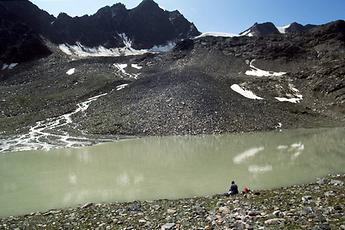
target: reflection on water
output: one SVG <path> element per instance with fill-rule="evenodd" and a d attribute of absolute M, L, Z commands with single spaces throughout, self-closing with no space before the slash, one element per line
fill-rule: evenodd
<path fill-rule="evenodd" d="M 263 173 L 268 171 L 272 171 L 273 168 L 272 165 L 266 165 L 262 166 L 258 165 L 251 165 L 248 167 L 248 171 L 254 174 L 257 173 Z"/>
<path fill-rule="evenodd" d="M 252 148 L 247 150 L 242 153 L 237 155 L 237 156 L 234 157 L 233 161 L 235 164 L 239 164 L 246 160 L 247 159 L 253 157 L 258 153 L 264 150 L 266 148 L 262 147 L 255 147 L 257 148 Z"/>
<path fill-rule="evenodd" d="M 95 146 L 77 149 L 60 149 L 46 152 L 40 151 L 14 152 L 0 155 L 0 215 L 11 215 L 27 213 L 32 211 L 71 206 L 88 202 L 98 202 L 144 200 L 149 200 L 163 198 L 179 198 L 221 193 L 227 190 L 230 181 L 235 180 L 241 188 L 246 185 L 254 189 L 275 187 L 308 182 L 319 176 L 323 176 L 329 173 L 344 172 L 345 158 L 345 128 L 331 129 L 296 130 L 280 132 L 258 133 L 235 135 L 220 135 L 185 137 L 155 137 L 109 143 Z"/>

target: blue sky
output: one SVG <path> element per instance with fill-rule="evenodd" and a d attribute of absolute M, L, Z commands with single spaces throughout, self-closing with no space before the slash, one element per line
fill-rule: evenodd
<path fill-rule="evenodd" d="M 155 0 L 159 5 L 168 10 L 173 10 L 177 9 L 184 14 L 187 19 L 195 23 L 199 30 L 203 32 L 222 32 L 239 33 L 246 29 L 256 22 L 263 22 L 270 21 L 279 26 L 285 25 L 295 21 L 305 24 L 322 24 L 334 20 L 341 19 L 345 19 L 345 0 Z M 112 5 L 118 2 L 124 3 L 128 9 L 132 8 L 139 4 L 142 0 L 30 0 L 41 8 L 56 16 L 61 12 L 65 12 L 72 16 L 80 16 L 86 14 L 93 14 L 100 8 L 106 5 Z"/>

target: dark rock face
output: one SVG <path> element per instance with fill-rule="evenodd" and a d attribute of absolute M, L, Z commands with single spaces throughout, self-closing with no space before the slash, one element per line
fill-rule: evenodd
<path fill-rule="evenodd" d="M 338 21 L 327 23 L 327 24 L 315 27 L 309 31 L 315 36 L 318 37 L 322 37 L 325 39 L 333 38 L 337 38 L 337 39 L 345 42 L 345 38 L 344 40 L 345 34 L 345 21 L 343 20 L 338 20 Z"/>
<path fill-rule="evenodd" d="M 121 34 L 125 34 L 132 42 L 133 48 L 143 49 L 147 49 L 157 45 L 164 45 L 169 42 L 175 42 L 187 38 L 193 37 L 200 34 L 196 27 L 186 19 L 177 11 L 170 12 L 162 10 L 153 0 L 144 0 L 135 9 L 127 10 L 124 5 L 119 3 L 112 6 L 107 6 L 98 10 L 95 14 L 90 16 L 86 15 L 81 17 L 71 17 L 62 12 L 57 18 L 40 9 L 29 1 L 24 1 L 6 1 L 0 2 L 0 6 L 9 14 L 7 16 L 3 15 L 4 20 L 11 22 L 15 21 L 26 25 L 30 31 L 38 35 L 41 35 L 54 43 L 59 44 L 65 43 L 74 44 L 78 42 L 85 46 L 93 47 L 101 45 L 108 48 L 121 47 L 125 46 Z M 3 30 L 9 30 L 12 28 L 2 27 Z"/>
<path fill-rule="evenodd" d="M 91 16 L 76 17 L 72 18 L 65 14 L 61 14 L 52 25 L 52 33 L 50 36 L 55 43 L 68 43 L 72 44 L 78 42 L 87 46 L 97 46 L 102 45 L 106 47 L 113 47 L 124 46 L 123 39 L 118 35 L 124 33 L 133 43 L 133 48 L 144 49 L 150 48 L 156 45 L 163 45 L 171 41 L 177 41 L 186 38 L 193 37 L 200 34 L 194 25 L 184 18 L 178 11 L 170 12 L 162 10 L 153 0 L 145 0 L 134 9 L 128 10 L 121 4 L 116 4 L 111 7 L 105 7 L 101 9 L 95 14 Z"/>
<path fill-rule="evenodd" d="M 246 35 L 250 33 L 254 36 L 258 37 L 263 36 L 275 35 L 279 35 L 280 33 L 276 26 L 273 23 L 269 22 L 268 22 L 260 24 L 256 23 L 251 27 L 247 30 L 239 34 L 242 35 Z M 305 25 L 302 25 L 296 22 L 293 22 L 289 27 L 285 29 L 285 33 L 288 34 L 300 34 L 305 33 L 311 30 L 316 27 L 318 26 L 309 24 Z"/>
<path fill-rule="evenodd" d="M 301 33 L 305 32 L 305 27 L 302 25 L 298 23 L 295 22 L 291 24 L 285 31 L 287 33 Z"/>
<path fill-rule="evenodd" d="M 274 24 L 270 22 L 265 22 L 267 23 L 261 23 L 263 24 L 256 23 L 250 28 L 244 32 L 240 33 L 241 35 L 249 32 L 254 36 L 265 36 L 275 34 L 280 34 L 279 30 L 278 30 Z"/>
<path fill-rule="evenodd" d="M 33 27 L 28 26 L 32 23 L 28 19 L 27 24 L 23 22 L 23 15 L 17 16 L 18 15 L 11 12 L 14 8 L 22 9 L 24 13 L 26 13 L 29 19 L 32 19 L 35 15 L 39 18 L 43 17 L 43 14 L 41 15 L 35 13 L 35 9 L 29 7 L 25 8 L 26 6 L 30 6 L 29 2 L 24 1 L 20 4 L 16 1 L 7 1 L 5 5 L 4 2 L 0 2 L 0 49 L 0 60 L 4 62 L 10 63 L 17 62 L 23 62 L 42 57 L 49 55 L 51 52 L 45 45 L 39 34 L 34 31 Z M 41 25 L 31 24 L 37 28 Z"/>
<path fill-rule="evenodd" d="M 195 26 L 187 21 L 178 11 L 172 12 L 165 11 L 159 8 L 158 4 L 157 4 L 151 0 L 145 0 L 137 7 L 129 11 L 126 22 L 123 26 L 122 32 L 126 33 L 131 38 L 133 38 L 135 47 L 140 48 L 150 48 L 155 45 L 163 44 L 169 41 L 176 41 L 185 38 L 193 37 L 199 34 Z"/>
<path fill-rule="evenodd" d="M 308 24 L 304 26 L 296 22 L 293 23 L 284 31 L 288 34 L 298 34 L 307 32 L 316 27 L 316 25 L 314 25 Z"/>
<path fill-rule="evenodd" d="M 10 21 L 14 21 L 13 20 L 21 22 L 25 24 L 37 33 L 42 34 L 46 34 L 49 32 L 51 23 L 55 20 L 55 17 L 40 9 L 29 1 L 27 0 L 18 1 L 18 0 L 12 1 L 0 1 L 0 6 L 4 8 L 8 13 L 6 19 Z M 9 13 L 12 16 L 8 16 Z"/>

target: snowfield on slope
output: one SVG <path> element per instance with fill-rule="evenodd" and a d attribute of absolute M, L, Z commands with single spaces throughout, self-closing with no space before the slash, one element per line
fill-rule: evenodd
<path fill-rule="evenodd" d="M 299 103 L 300 103 L 301 100 L 303 100 L 303 96 L 299 91 L 293 84 L 289 84 L 289 86 L 290 90 L 294 92 L 294 95 L 291 94 L 287 94 L 286 97 L 275 97 L 275 99 L 281 102 Z"/>
<path fill-rule="evenodd" d="M 143 67 L 137 64 L 131 64 L 131 68 L 132 67 L 139 70 L 143 68 Z"/>
<path fill-rule="evenodd" d="M 3 64 L 1 71 L 2 70 L 6 70 L 7 69 L 11 70 L 15 68 L 18 64 L 19 63 L 13 63 L 9 64 Z"/>
<path fill-rule="evenodd" d="M 294 103 L 298 103 L 302 100 L 303 96 L 301 95 L 300 97 L 296 98 L 291 98 L 279 97 L 275 97 L 275 99 L 281 102 L 287 102 Z"/>
<path fill-rule="evenodd" d="M 250 65 L 251 70 L 246 71 L 245 74 L 249 76 L 265 77 L 278 76 L 282 76 L 286 74 L 286 72 L 276 72 L 263 70 L 256 67 L 252 64 L 256 61 L 255 60 L 254 58 L 250 63 L 249 65 Z"/>
<path fill-rule="evenodd" d="M 142 55 L 146 53 L 156 53 L 167 52 L 173 49 L 177 45 L 173 42 L 168 42 L 164 45 L 158 45 L 154 46 L 150 49 L 143 49 L 137 50 L 132 47 L 132 42 L 125 33 L 117 34 L 121 37 L 124 47 L 112 48 L 105 48 L 104 46 L 92 47 L 87 47 L 78 42 L 74 45 L 66 44 L 61 44 L 58 46 L 61 51 L 68 55 L 81 58 L 90 57 L 101 57 L 112 56 L 116 57 L 121 56 Z"/>
<path fill-rule="evenodd" d="M 253 91 L 246 90 L 242 88 L 237 84 L 233 84 L 231 87 L 232 90 L 238 93 L 247 98 L 255 100 L 263 100 L 263 98 L 259 97 L 252 92 Z"/>
<path fill-rule="evenodd" d="M 253 37 L 254 36 L 250 29 L 240 34 L 240 36 L 244 36 Z"/>
<path fill-rule="evenodd" d="M 119 91 L 127 87 L 129 85 L 127 84 L 124 84 L 116 86 L 116 90 Z"/>
<path fill-rule="evenodd" d="M 91 48 L 90 47 L 86 47 L 79 43 L 76 43 L 76 45 L 62 44 L 59 45 L 60 50 L 64 52 L 66 54 L 71 56 L 82 57 L 94 57 L 111 56 L 115 56 L 113 57 L 119 56 L 140 55 L 147 53 L 147 50 L 137 50 L 130 48 L 126 47 L 118 48 L 112 48 L 108 49 L 102 46 L 95 47 Z"/>
<path fill-rule="evenodd" d="M 207 32 L 203 33 L 200 35 L 194 38 L 196 39 L 206 37 L 236 37 L 240 35 L 231 33 L 220 32 Z"/>
<path fill-rule="evenodd" d="M 68 75 L 73 75 L 75 72 L 75 68 L 71 68 L 73 69 L 69 69 L 66 73 Z"/>
<path fill-rule="evenodd" d="M 278 27 L 277 28 L 281 34 L 285 34 L 286 33 L 286 29 L 287 29 L 292 25 L 290 24 L 284 26 Z"/>
<path fill-rule="evenodd" d="M 125 77 L 133 78 L 134 79 L 138 79 L 138 76 L 141 74 L 139 73 L 135 73 L 131 74 L 129 73 L 125 70 L 128 66 L 128 64 L 126 64 L 114 63 L 113 65 L 117 70 L 119 72 Z M 139 66 L 134 64 L 134 67 L 133 64 L 131 64 L 132 67 L 137 69 L 141 69 L 142 67 Z"/>

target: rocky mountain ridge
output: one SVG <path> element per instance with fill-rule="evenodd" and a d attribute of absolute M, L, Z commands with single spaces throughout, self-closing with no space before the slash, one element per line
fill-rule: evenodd
<path fill-rule="evenodd" d="M 264 23 L 256 23 L 251 27 L 243 32 L 240 33 L 240 35 L 255 36 L 267 36 L 271 35 L 288 34 L 300 34 L 305 33 L 311 30 L 316 27 L 319 27 L 316 25 L 310 25 L 312 24 L 303 25 L 296 22 L 294 22 L 288 25 L 281 27 L 277 27 L 271 22 L 266 22 Z"/>
<path fill-rule="evenodd" d="M 57 45 L 63 44 L 65 49 L 61 49 L 66 53 L 77 53 L 80 49 L 83 57 L 91 49 L 102 49 L 127 48 L 135 50 L 147 50 L 153 47 L 168 45 L 169 47 L 181 40 L 195 37 L 200 34 L 194 24 L 189 22 L 179 11 L 166 11 L 162 9 L 152 0 L 144 0 L 136 7 L 128 10 L 123 4 L 119 3 L 101 8 L 93 15 L 85 15 L 81 17 L 71 17 L 63 12 L 56 17 L 40 9 L 28 0 L 21 1 L 15 0 L 13 1 L 0 1 L 0 7 L 3 13 L 0 17 L 0 30 L 1 34 L 0 53 L 0 62 L 7 63 L 15 63 L 28 61 L 47 56 L 54 52 L 50 46 L 47 47 L 47 41 Z M 241 33 L 242 36 L 268 36 L 284 34 L 303 34 L 320 27 L 313 25 L 302 25 L 295 22 L 285 27 L 277 27 L 272 23 L 256 23 L 247 30 Z M 144 52 L 126 52 L 122 50 L 114 52 L 108 50 L 96 56 L 108 55 L 141 54 Z"/>
<path fill-rule="evenodd" d="M 20 1 L 0 1 L 0 7 L 3 13 L 0 17 L 0 29 L 2 36 L 2 41 L 0 45 L 0 59 L 4 62 L 19 62 L 31 60 L 37 57 L 45 56 L 50 53 L 41 37 L 57 45 L 66 43 L 71 45 L 80 44 L 86 47 L 96 47 L 101 46 L 107 48 L 125 47 L 124 36 L 131 41 L 131 46 L 135 49 L 148 49 L 154 46 L 165 45 L 171 42 L 176 42 L 182 39 L 194 37 L 200 34 L 196 27 L 185 18 L 180 12 L 176 11 L 169 12 L 162 9 L 152 0 L 144 0 L 136 7 L 130 10 L 120 3 L 102 8 L 93 15 L 85 15 L 81 17 L 71 17 L 64 13 L 59 14 L 57 18 L 40 9 L 28 0 Z M 28 52 L 26 43 L 34 43 L 31 52 Z M 25 27 L 24 32 L 16 27 Z M 15 54 L 20 52 L 20 56 Z"/>

